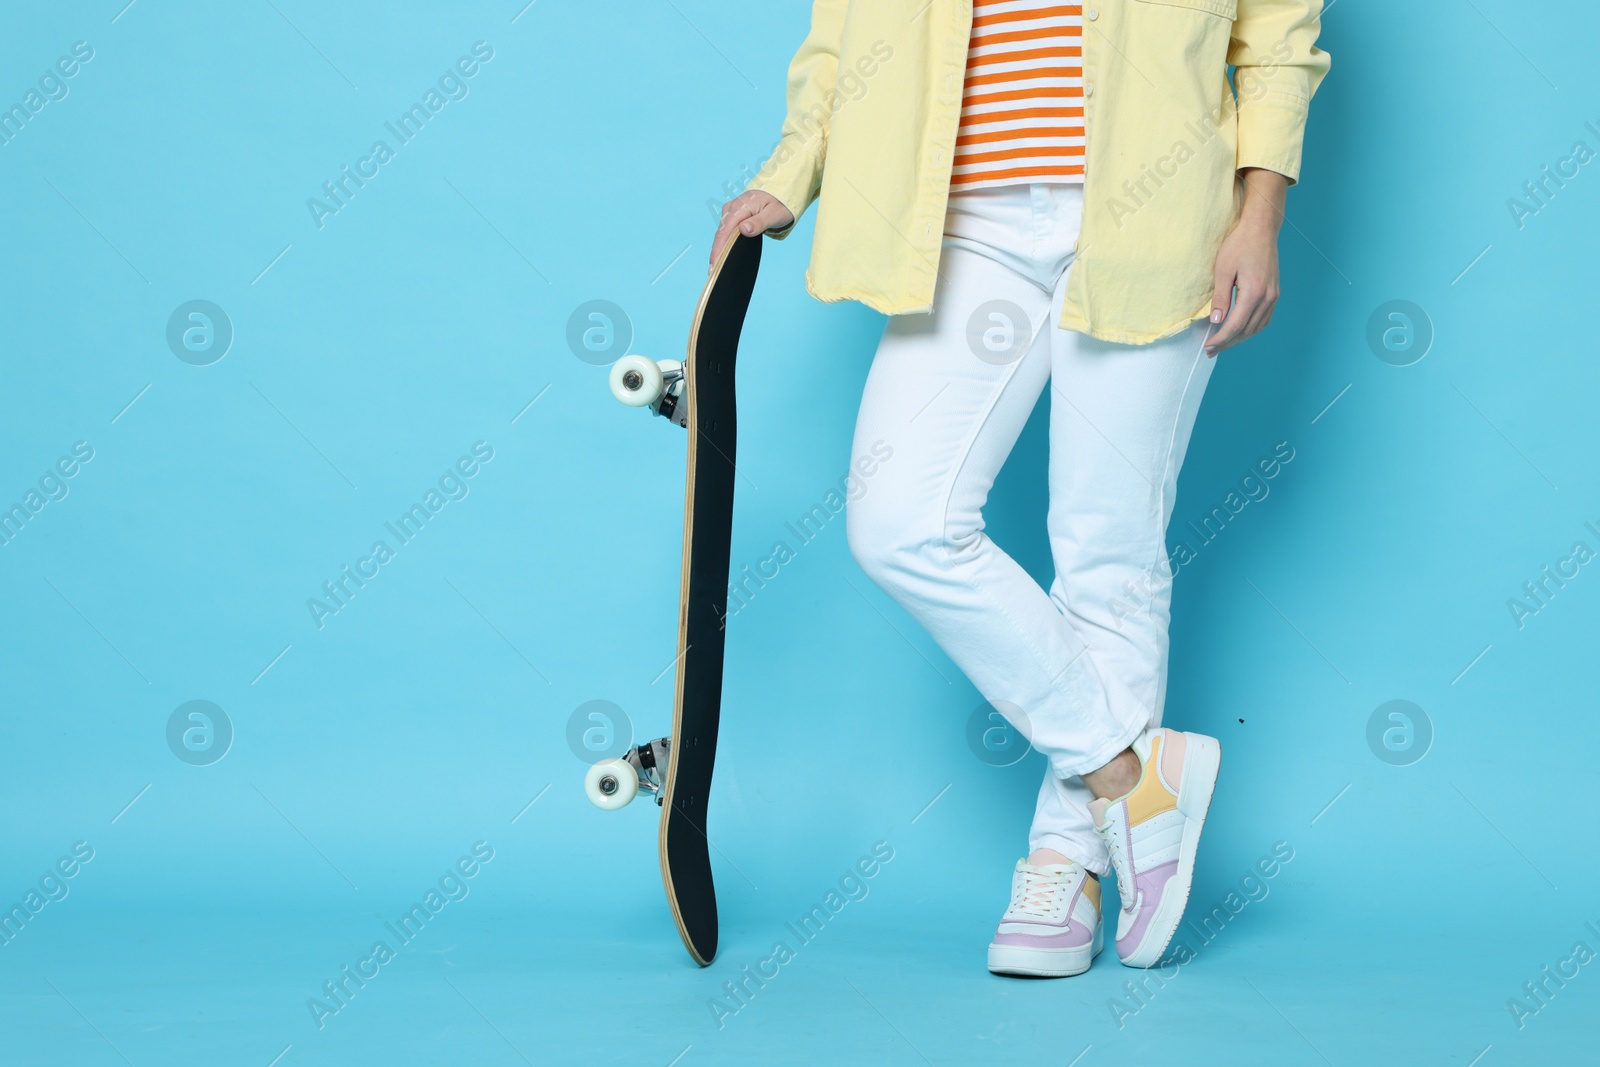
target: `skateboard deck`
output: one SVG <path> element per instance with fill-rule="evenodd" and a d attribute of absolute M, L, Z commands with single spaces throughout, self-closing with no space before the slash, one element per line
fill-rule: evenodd
<path fill-rule="evenodd" d="M 685 372 L 689 432 L 675 701 L 669 763 L 664 780 L 663 813 L 659 829 L 659 858 L 668 900 L 686 948 L 699 965 L 709 965 L 718 947 L 718 923 L 706 822 L 720 718 L 737 442 L 735 369 L 738 345 L 760 262 L 763 239 L 736 235 L 723 251 L 704 290 L 691 328 Z"/>
<path fill-rule="evenodd" d="M 593 803 L 610 810 L 626 804 L 640 791 L 654 794 L 662 809 L 658 835 L 659 862 L 669 905 L 686 949 L 697 964 L 708 965 L 717 953 L 718 919 L 706 824 L 721 708 L 732 521 L 736 478 L 737 433 L 735 370 L 738 345 L 761 258 L 762 238 L 736 235 L 719 254 L 694 314 L 684 363 L 658 362 L 628 355 L 612 366 L 612 390 L 623 403 L 646 407 L 688 429 L 683 545 L 673 718 L 670 735 L 632 748 L 625 759 L 607 759 L 591 767 L 585 786 Z"/>

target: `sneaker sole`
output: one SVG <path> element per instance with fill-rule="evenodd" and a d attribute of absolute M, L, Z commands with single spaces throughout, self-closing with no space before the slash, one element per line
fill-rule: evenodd
<path fill-rule="evenodd" d="M 1163 959 L 1183 917 L 1191 891 L 1193 872 L 1199 841 L 1208 812 L 1220 766 L 1220 745 L 1214 738 L 1185 732 L 1185 760 L 1178 809 L 1185 819 L 1177 871 L 1168 882 L 1156 911 L 1139 946 L 1121 960 L 1125 966 L 1144 969 L 1156 966 Z"/>
<path fill-rule="evenodd" d="M 1098 927 L 1091 945 L 1068 949 L 1035 948 L 991 944 L 988 948 L 988 970 L 995 975 L 1030 977 L 1070 977 L 1085 973 L 1103 947 L 1103 931 Z"/>

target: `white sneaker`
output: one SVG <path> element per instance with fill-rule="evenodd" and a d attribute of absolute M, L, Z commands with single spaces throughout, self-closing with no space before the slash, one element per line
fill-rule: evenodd
<path fill-rule="evenodd" d="M 1190 892 L 1197 847 L 1206 818 L 1220 764 L 1220 745 L 1214 737 L 1165 729 L 1149 730 L 1132 745 L 1143 766 L 1140 783 L 1127 795 L 1114 801 L 1096 799 L 1089 804 L 1097 829 L 1108 846 L 1122 904 L 1118 920 L 1116 948 L 1124 965 L 1146 968 L 1159 964 L 1180 923 Z"/>
<path fill-rule="evenodd" d="M 1063 978 L 1084 973 L 1103 946 L 1099 881 L 1076 863 L 1036 866 L 1019 859 L 1013 875 L 1011 902 L 1000 922 L 988 952 L 988 970 L 997 974 Z"/>

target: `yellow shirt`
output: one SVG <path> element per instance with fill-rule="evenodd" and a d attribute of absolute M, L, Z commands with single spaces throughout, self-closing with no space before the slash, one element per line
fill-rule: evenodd
<path fill-rule="evenodd" d="M 1329 55 L 1315 47 L 1322 0 L 1093 0 L 1084 4 L 1082 54 L 1086 137 L 1084 205 L 1076 259 L 1069 273 L 1060 325 L 1108 341 L 1142 344 L 1176 333 L 1210 312 L 1217 250 L 1238 216 L 1237 169 L 1263 167 L 1297 180 L 1309 101 L 1329 66 Z M 857 300 L 885 314 L 929 312 L 934 296 L 972 22 L 972 0 L 814 0 L 811 29 L 789 68 L 787 113 L 780 142 L 749 188 L 767 191 L 799 217 L 814 199 L 819 205 L 806 288 L 821 301 Z M 1226 74 L 1235 65 L 1236 93 Z"/>

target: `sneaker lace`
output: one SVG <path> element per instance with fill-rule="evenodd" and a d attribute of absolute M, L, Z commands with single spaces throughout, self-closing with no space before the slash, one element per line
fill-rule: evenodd
<path fill-rule="evenodd" d="M 1131 892 L 1133 882 L 1124 840 L 1119 829 L 1114 828 L 1104 835 L 1113 869 L 1116 875 L 1119 887 L 1129 887 L 1123 892 Z M 1130 898 L 1122 903 L 1123 910 L 1131 910 L 1135 901 Z"/>
<path fill-rule="evenodd" d="M 1050 916 L 1060 900 L 1060 890 L 1070 881 L 1067 877 L 1052 873 L 1025 871 L 1013 905 L 1013 911 L 1039 917 Z"/>

